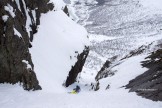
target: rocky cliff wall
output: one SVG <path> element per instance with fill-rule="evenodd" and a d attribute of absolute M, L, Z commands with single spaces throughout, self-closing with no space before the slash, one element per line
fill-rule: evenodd
<path fill-rule="evenodd" d="M 0 3 L 0 83 L 4 83 L 5 82 L 13 84 L 18 83 L 16 82 L 21 82 L 25 90 L 36 90 L 41 89 L 35 73 L 34 70 L 34 64 L 33 64 L 29 50 L 32 46 L 31 42 L 33 41 L 33 36 L 37 31 L 37 27 L 40 23 L 40 17 L 41 13 L 45 13 L 53 9 L 54 5 L 49 3 L 48 4 L 49 0 L 1 0 Z"/>
<path fill-rule="evenodd" d="M 147 60 L 142 62 L 142 66 L 148 68 L 148 71 L 147 71 L 141 75 L 140 75 L 134 79 L 130 81 L 128 85 L 125 87 L 130 88 L 130 92 L 135 92 L 139 95 L 148 99 L 150 99 L 156 101 L 162 101 L 162 49 L 160 49 L 156 51 L 151 53 L 147 58 Z"/>
<path fill-rule="evenodd" d="M 32 48 L 32 43 L 35 38 L 34 34 L 37 33 L 38 29 L 38 25 L 41 25 L 40 18 L 42 13 L 48 13 L 46 12 L 55 10 L 54 5 L 54 4 L 48 2 L 51 0 L 1 0 L 0 3 L 0 83 L 9 83 L 14 84 L 20 82 L 26 91 L 27 90 L 38 90 L 42 89 L 41 87 L 34 71 L 34 66 L 29 49 Z M 66 83 L 66 87 L 75 82 L 77 76 L 79 72 L 81 72 L 83 66 L 87 57 L 89 50 L 87 46 L 84 51 L 80 54 L 79 53 L 77 58 L 78 60 L 71 69 L 67 78 Z M 66 6 L 61 10 L 64 11 L 69 17 L 68 7 Z"/>

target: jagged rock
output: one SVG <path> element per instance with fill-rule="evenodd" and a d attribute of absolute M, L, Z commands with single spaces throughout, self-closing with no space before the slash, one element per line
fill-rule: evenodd
<path fill-rule="evenodd" d="M 85 61 L 89 53 L 89 47 L 85 47 L 85 49 L 82 53 L 77 56 L 78 61 L 76 62 L 74 66 L 73 65 L 66 80 L 65 85 L 67 87 L 75 82 L 78 75 L 82 70 L 83 67 L 85 63 Z"/>
<path fill-rule="evenodd" d="M 145 52 L 143 51 L 149 50 L 151 45 L 154 43 L 152 43 L 148 45 L 143 45 L 141 46 L 137 49 L 132 51 L 127 55 L 120 60 L 122 60 L 135 56 L 139 55 L 143 53 Z"/>
<path fill-rule="evenodd" d="M 67 6 L 64 6 L 66 7 L 62 10 L 69 16 L 69 12 Z"/>
<path fill-rule="evenodd" d="M 113 63 L 117 58 L 117 56 L 113 56 L 111 59 L 106 61 L 101 68 L 97 74 L 95 78 L 96 81 L 98 81 L 103 78 L 110 77 L 114 75 L 116 75 L 114 74 L 118 71 L 116 70 L 112 70 L 112 68 L 120 64 L 120 61 L 119 63 L 117 62 L 118 63 Z"/>
<path fill-rule="evenodd" d="M 41 13 L 45 13 L 54 8 L 53 4 L 49 3 L 48 4 L 49 0 L 19 0 L 20 5 L 15 2 L 17 1 L 11 0 L 1 0 L 0 3 L 0 83 L 4 83 L 5 82 L 14 84 L 18 82 L 21 82 L 25 90 L 37 90 L 41 89 L 41 88 L 35 74 L 34 69 L 34 65 L 32 61 L 30 51 L 29 53 L 29 48 L 32 47 L 31 41 L 33 41 L 33 34 L 37 32 L 37 27 L 40 23 L 40 17 Z M 31 22 L 31 23 L 29 27 L 31 28 L 29 32 L 28 31 L 26 27 L 27 21 L 27 17 Z M 34 19 L 35 15 L 31 12 L 34 11 L 36 15 L 36 19 Z M 10 9 L 10 11 L 5 9 L 5 6 Z M 27 8 L 28 10 L 25 9 Z"/>
<path fill-rule="evenodd" d="M 108 73 L 106 69 L 110 67 L 111 62 L 107 60 L 104 65 L 103 65 L 101 69 L 98 73 L 95 78 L 97 81 L 100 79 L 104 78 L 108 76 L 109 72 Z M 106 72 L 105 73 L 105 71 L 106 71 Z"/>
<path fill-rule="evenodd" d="M 139 95 L 152 100 L 155 101 L 162 101 L 162 49 L 160 49 L 158 50 L 157 51 L 152 53 L 151 55 L 146 58 L 150 60 L 147 60 L 142 62 L 142 66 L 146 67 L 147 69 L 148 67 L 148 71 L 147 71 L 141 75 L 140 75 L 134 79 L 130 81 L 128 85 L 125 86 L 128 88 L 130 88 L 130 92 L 135 92 Z"/>
<path fill-rule="evenodd" d="M 41 89 L 40 85 L 37 84 L 39 83 L 38 80 L 35 79 L 37 79 L 36 76 L 36 75 L 33 70 L 29 69 L 28 69 L 24 71 L 27 71 L 23 73 L 21 81 L 25 90 L 31 90 L 31 88 L 34 88 L 32 90 L 37 90 Z"/>
<path fill-rule="evenodd" d="M 99 84 L 100 85 L 99 81 L 98 80 L 96 83 L 91 83 L 91 87 L 93 87 L 91 89 L 95 91 L 98 91 L 100 88 Z"/>

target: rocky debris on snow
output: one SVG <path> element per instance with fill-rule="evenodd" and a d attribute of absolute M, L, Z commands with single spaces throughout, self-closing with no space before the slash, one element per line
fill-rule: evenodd
<path fill-rule="evenodd" d="M 116 56 L 112 57 L 109 61 L 107 60 L 104 65 L 103 65 L 101 69 L 98 73 L 95 78 L 96 80 L 97 81 L 98 81 L 103 78 L 112 77 L 110 76 L 116 75 L 114 74 L 118 71 L 116 70 L 111 71 L 113 70 L 111 69 L 119 65 L 123 62 L 123 60 L 127 59 L 131 57 L 139 55 L 148 51 L 151 50 L 151 45 L 154 43 L 152 43 L 148 45 L 143 45 L 137 49 L 136 49 L 132 51 L 127 55 L 118 61 L 115 60 L 119 57 Z M 110 85 L 107 85 L 109 86 L 105 89 L 108 89 Z"/>
<path fill-rule="evenodd" d="M 41 89 L 35 73 L 34 70 L 34 64 L 33 64 L 29 50 L 32 46 L 31 42 L 33 41 L 33 36 L 37 31 L 37 27 L 40 23 L 40 19 L 41 13 L 46 13 L 54 8 L 54 4 L 48 3 L 50 1 L 48 0 L 2 0 L 0 2 L 0 55 L 0 83 L 5 83 L 5 82 L 9 83 L 14 84 L 18 82 L 21 82 L 25 90 L 37 90 Z"/>
<path fill-rule="evenodd" d="M 148 71 L 147 71 L 141 75 L 140 75 L 134 79 L 130 81 L 128 85 L 125 85 L 127 86 L 125 87 L 130 89 L 130 92 L 135 92 L 139 95 L 148 99 L 150 99 L 154 101 L 162 101 L 162 49 L 159 49 L 148 56 L 145 61 L 142 62 L 142 66 L 148 68 Z"/>
<path fill-rule="evenodd" d="M 96 91 L 100 89 L 100 84 L 98 80 L 96 83 L 91 83 L 91 90 L 92 90 Z"/>
<path fill-rule="evenodd" d="M 101 69 L 98 73 L 95 78 L 97 81 L 100 79 L 104 78 L 108 76 L 108 72 L 105 73 L 106 70 L 108 70 L 106 69 L 110 67 L 111 62 L 107 60 Z"/>
<path fill-rule="evenodd" d="M 113 76 L 116 72 L 116 70 L 112 71 L 111 69 L 116 66 L 120 64 L 120 62 L 118 63 L 119 62 L 115 63 L 115 62 L 118 57 L 119 56 L 113 56 L 111 59 L 106 61 L 100 70 L 97 74 L 95 78 L 96 81 L 98 81 L 103 78 L 110 77 L 108 76 Z"/>
<path fill-rule="evenodd" d="M 77 56 L 77 60 L 78 59 L 74 66 L 73 65 L 66 80 L 65 85 L 67 87 L 75 82 L 78 75 L 82 70 L 83 67 L 85 63 L 87 57 L 89 53 L 89 47 L 85 47 L 85 49 L 82 53 Z"/>
<path fill-rule="evenodd" d="M 152 43 L 148 45 L 143 45 L 137 49 L 132 51 L 127 55 L 123 58 L 120 60 L 122 60 L 135 56 L 139 55 L 143 53 L 147 50 L 149 50 L 151 46 L 153 43 Z"/>

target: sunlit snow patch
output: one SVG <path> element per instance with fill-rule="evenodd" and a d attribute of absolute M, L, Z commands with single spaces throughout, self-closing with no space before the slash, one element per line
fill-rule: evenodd
<path fill-rule="evenodd" d="M 14 35 L 17 35 L 19 38 L 23 36 L 14 28 Z"/>
<path fill-rule="evenodd" d="M 161 9 L 162 11 L 162 0 L 141 0 L 141 3 L 143 6 L 155 9 Z"/>
<path fill-rule="evenodd" d="M 2 18 L 5 23 L 7 21 L 9 16 L 7 15 L 3 15 Z"/>
<path fill-rule="evenodd" d="M 103 42 L 101 41 L 112 40 L 121 38 L 123 37 L 112 37 L 104 35 L 99 35 L 93 34 L 89 34 L 89 37 L 90 41 Z"/>
<path fill-rule="evenodd" d="M 12 6 L 9 4 L 6 5 L 8 6 L 4 6 L 4 9 L 10 13 L 10 14 L 14 19 L 15 15 L 14 10 Z"/>

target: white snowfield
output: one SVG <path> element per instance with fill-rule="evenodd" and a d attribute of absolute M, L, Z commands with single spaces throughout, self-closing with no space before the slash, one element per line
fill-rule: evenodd
<path fill-rule="evenodd" d="M 155 0 L 157 1 L 153 0 L 141 0 L 141 3 L 146 7 L 153 8 L 151 9 L 155 9 L 158 10 L 156 9 L 161 10 L 162 8 L 161 3 L 162 5 L 162 0 Z"/>
<path fill-rule="evenodd" d="M 109 90 L 102 89 L 96 92 L 92 91 L 89 91 L 82 89 L 80 93 L 78 94 L 68 94 L 67 92 L 57 93 L 62 89 L 56 87 L 54 91 L 49 92 L 48 90 L 44 89 L 41 91 L 34 91 L 27 92 L 29 91 L 24 91 L 18 84 L 16 85 L 11 85 L 7 84 L 3 85 L 0 86 L 0 102 L 1 108 L 54 108 L 160 108 L 162 107 L 162 103 L 160 102 L 153 102 L 153 101 L 142 98 L 134 93 L 128 93 L 128 90 L 121 88 L 120 87 L 126 84 L 130 80 L 140 74 L 147 70 L 146 68 L 142 68 L 140 64 L 140 61 L 144 59 L 147 56 L 145 55 L 142 56 L 138 56 L 131 58 L 127 60 L 123 63 L 115 68 L 115 69 L 119 70 L 118 71 L 115 76 L 111 77 L 108 79 L 102 80 L 102 85 L 99 85 L 104 88 L 107 86 L 108 82 L 112 85 Z M 52 84 L 52 82 L 47 82 L 48 85 Z M 50 81 L 47 79 L 43 79 L 48 81 Z M 132 68 L 136 67 L 136 69 Z"/>
<path fill-rule="evenodd" d="M 42 15 L 41 20 L 41 24 L 39 27 L 38 33 L 34 36 L 33 48 L 30 50 L 34 64 L 34 68 L 38 79 L 43 90 L 37 91 L 26 91 L 18 84 L 13 85 L 7 84 L 0 84 L 0 108 L 162 108 L 162 102 L 154 102 L 136 95 L 135 93 L 128 93 L 129 90 L 120 87 L 127 84 L 130 80 L 141 74 L 148 69 L 142 67 L 140 62 L 148 55 L 143 54 L 143 55 L 133 57 L 126 60 L 119 65 L 112 69 L 117 71 L 114 76 L 101 80 L 101 88 L 98 92 L 93 91 L 89 91 L 84 85 L 85 84 L 80 83 L 81 91 L 79 94 L 69 94 L 68 92 L 74 88 L 76 84 L 74 84 L 68 88 L 62 86 L 67 77 L 72 65 L 74 65 L 77 60 L 76 57 L 77 55 L 76 50 L 80 54 L 83 50 L 85 45 L 88 45 L 89 43 L 87 39 L 87 33 L 85 29 L 77 24 L 68 17 L 65 13 L 60 10 L 65 4 L 60 0 L 50 0 L 57 6 L 56 11 L 52 11 L 46 14 Z M 93 79 L 90 74 L 82 77 L 88 83 Z M 105 37 L 98 40 L 95 36 L 93 39 L 95 41 L 101 41 L 104 39 L 109 40 Z M 105 91 L 105 87 L 109 84 L 111 84 L 111 88 Z M 151 1 L 155 3 L 155 0 Z M 86 70 L 90 72 L 92 70 Z"/>
<path fill-rule="evenodd" d="M 38 33 L 35 36 L 33 44 L 33 48 L 31 49 L 32 57 L 33 61 L 35 65 L 35 71 L 41 86 L 42 86 L 44 92 L 52 92 L 61 93 L 66 91 L 66 90 L 62 85 L 65 81 L 66 80 L 68 75 L 71 68 L 77 61 L 77 55 L 81 53 L 84 49 L 86 45 L 88 45 L 87 31 L 82 27 L 75 22 L 66 15 L 61 9 L 57 8 L 56 11 L 52 11 L 45 14 L 41 16 L 41 24 L 39 27 Z"/>

